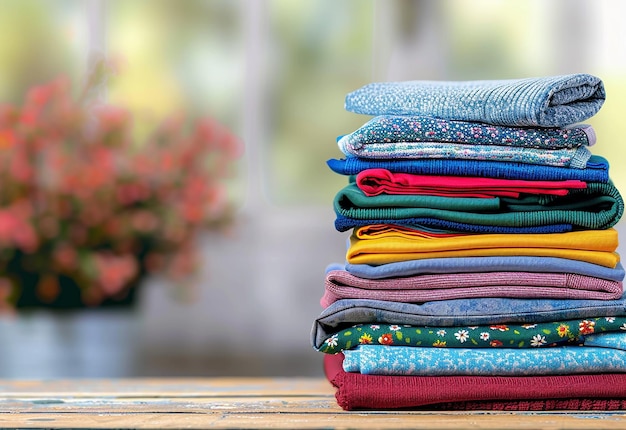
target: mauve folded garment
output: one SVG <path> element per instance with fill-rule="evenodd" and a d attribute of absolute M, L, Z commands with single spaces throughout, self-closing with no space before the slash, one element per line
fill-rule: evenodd
<path fill-rule="evenodd" d="M 394 173 L 384 169 L 369 169 L 359 173 L 356 178 L 356 183 L 359 189 L 367 196 L 373 196 L 381 194 L 417 194 L 443 196 L 462 196 L 484 198 L 489 198 L 501 196 L 514 198 L 518 198 L 522 194 L 538 194 L 564 196 L 568 194 L 570 189 L 582 189 L 586 187 L 586 183 L 578 180 L 558 181 L 539 181 L 500 179 L 478 177 L 421 175 L 402 173 Z"/>
<path fill-rule="evenodd" d="M 626 410 L 626 374 L 618 373 L 566 375 L 532 376 L 403 376 L 367 375 L 345 372 L 342 368 L 343 354 L 334 355 L 324 354 L 323 364 L 326 377 L 336 389 L 335 395 L 339 406 L 346 410 L 388 410 L 392 409 L 483 410 L 539 411 L 544 410 Z"/>
<path fill-rule="evenodd" d="M 416 276 L 375 280 L 359 278 L 344 270 L 334 270 L 327 273 L 325 279 L 325 290 L 320 302 L 322 307 L 327 307 L 335 301 L 343 299 L 363 299 L 382 300 L 412 303 L 441 300 L 486 297 L 527 298 L 584 299 L 609 300 L 621 298 L 623 291 L 622 282 L 566 273 L 500 272 L 461 273 L 416 275 Z"/>
<path fill-rule="evenodd" d="M 503 80 L 451 81 L 417 81 L 383 82 L 368 84 L 346 95 L 345 102 L 345 109 L 351 112 L 368 115 L 421 115 L 454 120 L 474 121 L 499 125 L 522 126 L 560 127 L 581 122 L 595 115 L 604 103 L 605 93 L 603 82 L 597 77 L 587 74 L 572 74 L 568 75 Z"/>

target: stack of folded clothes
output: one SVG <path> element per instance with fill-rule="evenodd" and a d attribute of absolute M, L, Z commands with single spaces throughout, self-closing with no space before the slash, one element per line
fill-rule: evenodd
<path fill-rule="evenodd" d="M 334 203 L 337 231 L 351 231 L 345 263 L 328 266 L 321 311 L 312 328 L 312 346 L 323 353 L 326 376 L 337 387 L 336 398 L 344 410 L 401 408 L 517 410 L 598 409 L 626 409 L 626 297 L 622 294 L 624 273 L 617 250 L 618 236 L 614 227 L 623 214 L 624 202 L 609 177 L 609 162 L 588 149 L 597 140 L 592 126 L 580 123 L 596 114 L 605 100 L 603 81 L 589 74 L 513 80 L 456 82 L 420 81 L 375 83 L 363 87 L 346 96 L 347 111 L 374 116 L 359 129 L 337 140 L 345 158 L 328 161 L 330 169 L 349 178 L 348 185 L 337 193 Z"/>

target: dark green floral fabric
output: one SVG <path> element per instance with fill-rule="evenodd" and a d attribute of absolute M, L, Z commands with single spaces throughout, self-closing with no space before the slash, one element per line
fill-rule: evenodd
<path fill-rule="evenodd" d="M 487 348 L 491 347 L 520 348 L 544 347 L 566 344 L 584 343 L 584 336 L 596 333 L 626 331 L 626 317 L 604 317 L 531 324 L 502 324 L 460 327 L 435 327 L 386 324 L 360 324 L 337 332 L 325 339 L 318 351 L 333 354 L 356 347 L 361 344 L 370 344 L 454 348 Z"/>

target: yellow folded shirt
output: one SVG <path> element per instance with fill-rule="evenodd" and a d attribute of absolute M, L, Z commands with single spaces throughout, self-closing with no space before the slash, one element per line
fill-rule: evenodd
<path fill-rule="evenodd" d="M 615 252 L 618 245 L 618 235 L 616 229 L 578 231 L 574 232 L 546 234 L 473 234 L 443 237 L 434 237 L 426 233 L 395 226 L 368 226 L 355 229 L 350 239 L 350 245 L 346 258 L 350 264 L 370 264 L 375 265 L 401 261 L 431 258 L 486 256 L 540 256 L 565 258 L 593 263 L 614 268 L 620 260 L 619 254 Z"/>

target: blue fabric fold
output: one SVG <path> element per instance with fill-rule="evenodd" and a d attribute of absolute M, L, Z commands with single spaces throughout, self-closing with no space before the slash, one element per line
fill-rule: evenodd
<path fill-rule="evenodd" d="M 469 300 L 459 299 L 418 303 L 408 303 L 361 299 L 345 299 L 336 301 L 322 311 L 316 319 L 311 330 L 311 342 L 315 349 L 320 348 L 325 339 L 340 330 L 357 324 L 371 323 L 404 324 L 420 326 L 450 326 L 483 325 L 514 323 L 531 323 L 583 318 L 626 315 L 626 294 L 619 299 L 613 300 L 530 299 L 481 298 Z"/>
<path fill-rule="evenodd" d="M 584 169 L 574 169 L 563 167 L 545 166 L 497 161 L 438 159 L 417 159 L 409 160 L 405 159 L 383 160 L 367 159 L 356 157 L 347 157 L 343 159 L 330 159 L 326 163 L 333 172 L 343 175 L 355 175 L 364 170 L 378 168 L 385 169 L 395 173 L 405 173 L 431 175 L 460 176 L 476 176 L 503 179 L 534 180 L 552 180 L 556 181 L 573 179 L 589 182 L 609 182 L 609 162 L 604 158 L 597 155 L 592 155 Z"/>
<path fill-rule="evenodd" d="M 422 376 L 463 375 L 506 376 L 611 373 L 626 372 L 626 351 L 607 347 L 565 346 L 535 349 L 508 349 L 432 348 L 397 346 L 391 347 L 383 345 L 360 345 L 356 349 L 344 351 L 343 369 L 347 372 L 356 372 L 364 374 L 387 375 Z"/>
<path fill-rule="evenodd" d="M 351 112 L 368 115 L 420 115 L 454 120 L 473 121 L 506 126 L 520 126 L 561 127 L 581 122 L 595 115 L 603 105 L 605 98 L 605 91 L 603 83 L 599 78 L 588 74 L 571 74 L 567 75 L 503 80 L 455 81 L 422 81 L 382 82 L 368 84 L 346 95 L 345 102 L 345 109 Z"/>
<path fill-rule="evenodd" d="M 397 262 L 375 266 L 363 264 L 355 264 L 345 263 L 345 265 L 334 264 L 328 266 L 334 268 L 339 267 L 358 277 L 368 279 L 379 279 L 412 276 L 424 274 L 467 273 L 513 271 L 544 273 L 570 273 L 622 282 L 626 273 L 620 262 L 615 268 L 610 268 L 591 263 L 563 258 L 551 257 L 521 256 L 494 256 L 489 257 L 438 258 Z"/>

